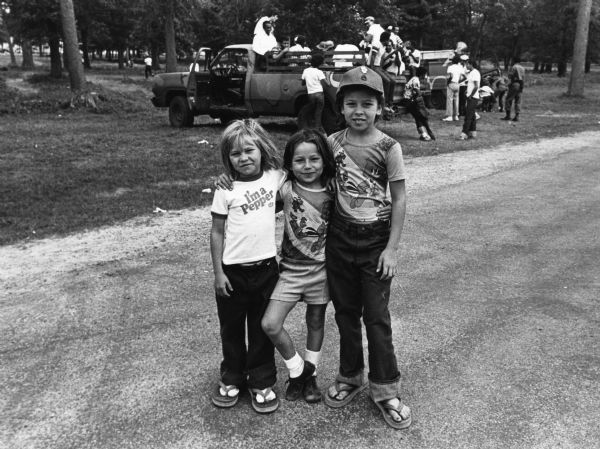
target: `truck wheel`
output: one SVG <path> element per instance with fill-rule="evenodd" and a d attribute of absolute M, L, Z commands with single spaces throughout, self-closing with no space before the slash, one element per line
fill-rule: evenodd
<path fill-rule="evenodd" d="M 438 109 L 445 109 L 446 105 L 446 93 L 441 90 L 436 90 L 431 92 L 431 97 L 430 101 L 433 108 Z"/>
<path fill-rule="evenodd" d="M 172 98 L 169 105 L 169 120 L 171 125 L 176 128 L 191 127 L 193 124 L 194 117 L 192 112 L 189 107 L 186 100 L 183 96 L 178 95 Z"/>

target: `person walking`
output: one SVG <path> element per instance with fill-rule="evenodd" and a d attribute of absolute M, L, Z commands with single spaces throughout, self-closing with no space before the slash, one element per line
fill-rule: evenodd
<path fill-rule="evenodd" d="M 152 59 L 149 54 L 146 53 L 145 56 L 144 60 L 145 68 L 145 78 L 148 79 L 148 78 L 153 76 L 152 69 Z"/>

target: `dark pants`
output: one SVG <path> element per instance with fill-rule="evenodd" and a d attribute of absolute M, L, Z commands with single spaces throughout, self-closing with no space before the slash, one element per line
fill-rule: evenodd
<path fill-rule="evenodd" d="M 512 83 L 509 88 L 506 99 L 505 106 L 506 115 L 510 115 L 512 105 L 514 100 L 514 111 L 517 116 L 520 112 L 521 92 L 520 83 Z"/>
<path fill-rule="evenodd" d="M 223 359 L 221 366 L 221 379 L 224 384 L 242 387 L 247 383 L 249 387 L 262 389 L 273 386 L 276 381 L 276 368 L 274 358 L 274 346 L 261 327 L 261 321 L 270 299 L 271 294 L 278 280 L 278 267 L 275 258 L 262 265 L 250 267 L 238 265 L 223 265 L 224 271 L 233 287 L 233 291 L 230 297 L 216 297 L 222 343 Z M 247 333 L 248 347 L 246 347 L 246 321 L 247 323 Z"/>
<path fill-rule="evenodd" d="M 391 280 L 379 280 L 380 274 L 376 270 L 379 256 L 385 247 L 389 237 L 389 222 L 378 222 L 371 224 L 360 225 L 347 222 L 337 217 L 335 213 L 331 221 L 326 244 L 326 263 L 330 294 L 335 310 L 335 316 L 340 336 L 340 363 L 339 374 L 345 378 L 351 378 L 362 375 L 364 367 L 361 320 L 362 316 L 367 335 L 369 358 L 369 380 L 377 384 L 395 384 L 399 382 L 400 377 L 393 345 L 390 313 L 388 308 Z"/>
<path fill-rule="evenodd" d="M 459 88 L 459 115 L 461 116 L 465 116 L 466 114 L 466 109 L 467 97 L 466 99 L 467 86 L 462 86 L 462 84 Z"/>
<path fill-rule="evenodd" d="M 467 98 L 466 108 L 464 121 L 462 131 L 463 133 L 467 134 L 470 132 L 476 131 L 476 110 L 478 103 L 478 99 L 472 98 Z"/>
<path fill-rule="evenodd" d="M 321 92 L 317 93 L 313 93 L 308 95 L 308 102 L 310 109 L 311 116 L 310 127 L 316 129 L 323 130 L 322 121 L 322 116 L 324 105 L 324 94 Z"/>
<path fill-rule="evenodd" d="M 419 133 L 422 133 L 420 128 L 424 128 L 432 139 L 436 139 L 430 127 L 428 119 L 429 113 L 426 107 L 422 96 L 420 95 L 413 100 L 403 99 L 400 101 L 400 105 L 405 107 L 407 112 L 411 114 L 415 120 L 415 124 Z"/>
<path fill-rule="evenodd" d="M 375 71 L 381 76 L 383 84 L 384 90 L 384 99 L 386 104 L 391 104 L 393 101 L 394 92 L 395 88 L 395 78 L 388 72 L 379 66 L 374 66 L 373 69 Z"/>
<path fill-rule="evenodd" d="M 146 80 L 149 76 L 152 76 L 152 66 L 146 65 L 145 66 L 145 76 Z"/>

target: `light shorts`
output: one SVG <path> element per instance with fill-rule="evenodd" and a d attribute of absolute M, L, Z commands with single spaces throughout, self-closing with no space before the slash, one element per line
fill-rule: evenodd
<path fill-rule="evenodd" d="M 303 301 L 308 304 L 313 305 L 323 305 L 328 303 L 330 299 L 325 266 L 325 263 L 303 264 L 286 261 L 280 261 L 280 273 L 278 282 L 271 296 L 271 300 L 277 300 L 287 302 L 294 302 Z"/>

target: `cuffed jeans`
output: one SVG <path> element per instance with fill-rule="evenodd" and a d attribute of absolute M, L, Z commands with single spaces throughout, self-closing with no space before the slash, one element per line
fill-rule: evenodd
<path fill-rule="evenodd" d="M 459 84 L 455 82 L 450 82 L 447 86 L 446 111 L 446 117 L 459 117 Z"/>
<path fill-rule="evenodd" d="M 221 366 L 221 379 L 224 384 L 242 387 L 247 384 L 248 387 L 262 389 L 273 386 L 276 381 L 276 368 L 274 358 L 274 346 L 261 327 L 261 321 L 278 278 L 278 266 L 274 257 L 265 264 L 251 267 L 238 265 L 222 265 L 233 289 L 230 297 L 216 297 L 222 345 L 223 359 Z M 247 322 L 248 345 L 246 348 L 246 320 Z"/>
<path fill-rule="evenodd" d="M 337 380 L 352 385 L 359 385 L 363 382 L 364 370 L 361 317 L 365 326 L 368 342 L 369 383 L 372 394 L 377 401 L 390 399 L 398 396 L 400 377 L 393 345 L 390 313 L 388 308 L 391 280 L 380 280 L 380 273 L 376 272 L 379 256 L 387 244 L 389 236 L 389 221 L 360 224 L 349 223 L 334 215 L 329 229 L 326 246 L 326 263 L 330 294 L 335 310 L 335 317 L 340 337 L 340 365 Z"/>

